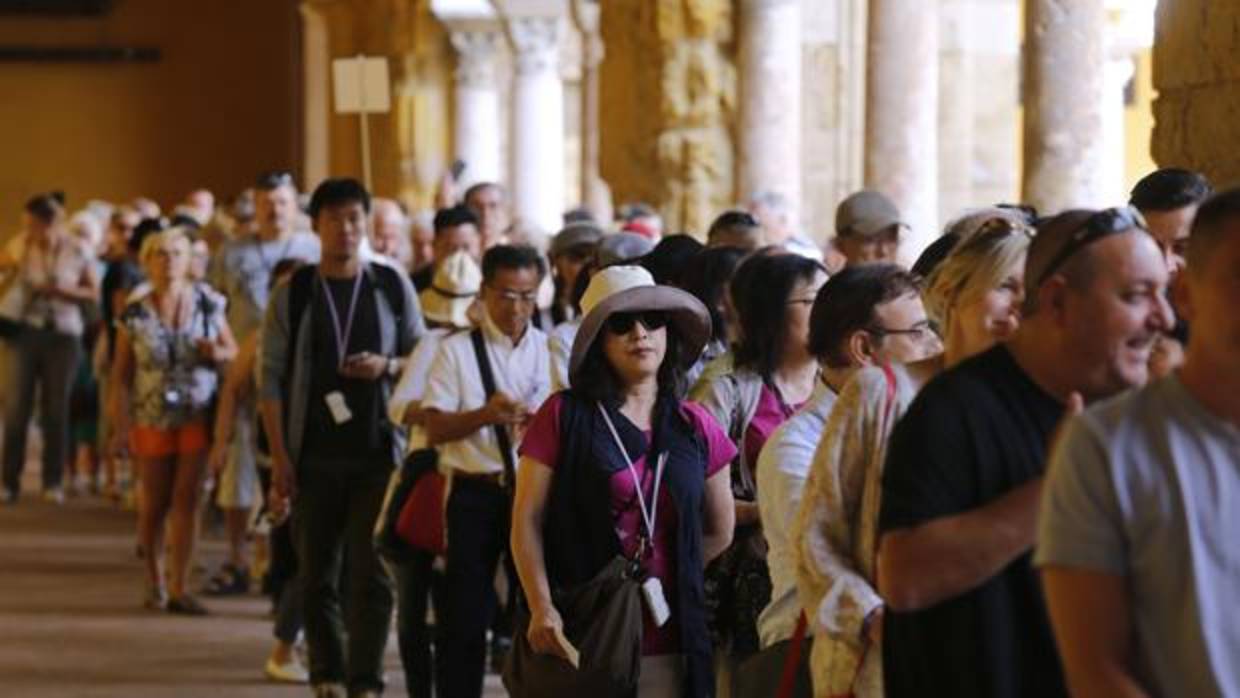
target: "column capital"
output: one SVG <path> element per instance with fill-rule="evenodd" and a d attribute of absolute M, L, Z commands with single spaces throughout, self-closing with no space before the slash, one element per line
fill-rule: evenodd
<path fill-rule="evenodd" d="M 457 83 L 469 86 L 493 86 L 495 82 L 495 64 L 501 38 L 497 28 L 489 29 L 473 28 L 469 29 L 449 29 L 449 40 L 457 54 L 457 65 L 454 76 Z"/>
<path fill-rule="evenodd" d="M 558 71 L 559 63 L 559 48 L 562 35 L 560 18 L 547 16 L 512 17 L 507 24 L 508 32 L 511 39 L 516 61 L 516 70 L 518 74 L 526 74 Z"/>

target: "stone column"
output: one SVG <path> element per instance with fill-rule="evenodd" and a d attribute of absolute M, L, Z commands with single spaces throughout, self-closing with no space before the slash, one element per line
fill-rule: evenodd
<path fill-rule="evenodd" d="M 574 0 L 572 7 L 573 16 L 581 35 L 582 51 L 581 104 L 581 182 L 580 201 L 592 211 L 601 220 L 612 220 L 611 193 L 600 173 L 600 109 L 599 104 L 600 66 L 606 52 L 600 31 L 601 9 L 598 3 L 590 0 Z"/>
<path fill-rule="evenodd" d="M 511 190 L 515 217 L 541 228 L 547 235 L 560 229 L 565 201 L 565 173 L 563 87 L 559 71 L 560 20 L 556 17 L 517 17 L 507 23 L 515 54 L 516 72 L 513 84 L 511 135 Z"/>
<path fill-rule="evenodd" d="M 1026 42 L 1023 186 L 1023 199 L 1045 214 L 1080 206 L 1099 206 L 1107 204 L 1104 161 L 1103 106 L 1105 98 L 1105 15 L 1104 0 L 1026 0 L 1025 31 Z"/>
<path fill-rule="evenodd" d="M 937 140 L 938 94 L 938 3 L 925 0 L 869 0 L 865 185 L 891 196 L 912 229 L 906 236 L 901 251 L 902 261 L 911 262 L 938 234 L 937 196 L 938 156 Z"/>
<path fill-rule="evenodd" d="M 796 211 L 800 211 L 801 169 L 801 0 L 740 0 L 738 23 L 740 51 L 737 64 L 739 97 L 737 138 L 739 148 L 737 194 L 742 201 L 761 189 L 775 191 L 785 196 Z M 795 225 L 797 218 L 795 211 L 792 219 Z"/>
<path fill-rule="evenodd" d="M 457 65 L 454 75 L 454 103 L 455 115 L 453 129 L 454 156 L 467 164 L 460 183 L 462 191 L 472 184 L 483 181 L 500 181 L 500 143 L 501 127 L 495 65 L 500 36 L 497 30 L 487 29 L 451 30 L 450 40 L 457 53 Z"/>

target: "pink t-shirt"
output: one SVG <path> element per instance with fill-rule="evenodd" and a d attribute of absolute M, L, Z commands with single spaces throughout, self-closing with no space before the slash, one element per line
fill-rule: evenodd
<path fill-rule="evenodd" d="M 746 460 L 751 468 L 755 468 L 762 448 L 771 435 L 779 426 L 793 415 L 800 406 L 791 406 L 784 404 L 774 390 L 769 385 L 764 385 L 761 391 L 757 408 L 744 434 L 744 445 Z"/>
<path fill-rule="evenodd" d="M 676 603 L 675 509 L 666 485 L 666 473 L 660 490 L 651 555 L 647 560 L 647 571 L 660 579 L 669 605 L 674 608 Z M 562 396 L 557 393 L 544 402 L 530 424 L 519 450 L 520 454 L 554 469 L 559 464 L 560 452 L 559 430 Z M 642 523 L 642 515 L 636 501 L 636 489 L 631 472 L 624 468 L 615 473 L 610 480 L 610 506 L 623 554 L 629 556 L 636 555 Z M 708 453 L 705 476 L 709 478 L 727 465 L 735 457 L 736 449 L 724 431 L 710 414 L 698 404 L 686 401 L 681 403 L 682 412 L 705 442 Z M 643 656 L 677 653 L 680 646 L 676 614 L 661 628 L 653 626 L 648 613 L 644 613 Z M 633 461 L 637 475 L 647 485 L 644 493 L 648 495 L 654 480 L 653 463 L 648 468 L 646 454 Z"/>

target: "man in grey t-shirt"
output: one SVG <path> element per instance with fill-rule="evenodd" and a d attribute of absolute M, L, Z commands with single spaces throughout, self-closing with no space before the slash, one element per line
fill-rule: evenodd
<path fill-rule="evenodd" d="M 297 194 L 292 177 L 285 172 L 260 175 L 255 187 L 255 229 L 239 235 L 220 248 L 213 258 L 209 270 L 209 282 L 228 297 L 227 320 L 239 344 L 261 327 L 268 301 L 270 280 L 275 266 L 284 258 L 296 258 L 311 264 L 320 262 L 320 243 L 315 233 L 295 231 L 298 218 Z M 224 514 L 229 544 L 229 561 L 207 584 L 204 591 L 212 596 L 247 592 L 249 584 L 246 538 L 251 509 L 258 504 L 260 489 L 256 458 L 256 407 L 252 398 L 238 405 L 234 435 L 224 467 L 218 478 L 217 501 Z"/>
<path fill-rule="evenodd" d="M 1037 557 L 1060 653 L 1073 695 L 1209 697 L 1240 696 L 1240 627 L 1234 617 L 1240 606 L 1240 550 L 1234 539 L 1240 528 L 1240 316 L 1234 309 L 1240 285 L 1240 192 L 1238 188 L 1209 199 L 1199 210 L 1190 236 L 1187 273 L 1181 275 L 1175 300 L 1193 328 L 1183 370 L 1145 388 L 1094 407 L 1071 423 L 1053 456 L 1042 506 Z"/>

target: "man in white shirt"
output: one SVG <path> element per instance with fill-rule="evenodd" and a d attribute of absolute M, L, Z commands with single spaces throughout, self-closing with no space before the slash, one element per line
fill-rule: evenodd
<path fill-rule="evenodd" d="M 477 698 L 481 696 L 486 654 L 486 633 L 497 604 L 491 582 L 509 537 L 511 466 L 516 462 L 514 450 L 530 417 L 550 393 L 550 365 L 546 335 L 530 324 L 536 308 L 537 289 L 546 272 L 543 258 L 531 247 L 498 245 L 484 255 L 481 297 L 485 311 L 479 331 L 496 390 L 488 398 L 475 349 L 474 331 L 446 337 L 433 360 L 424 401 L 425 428 L 429 444 L 438 447 L 440 469 L 451 475 L 452 483 L 446 511 L 448 540 L 445 608 L 439 624 L 437 667 L 444 696 Z"/>

